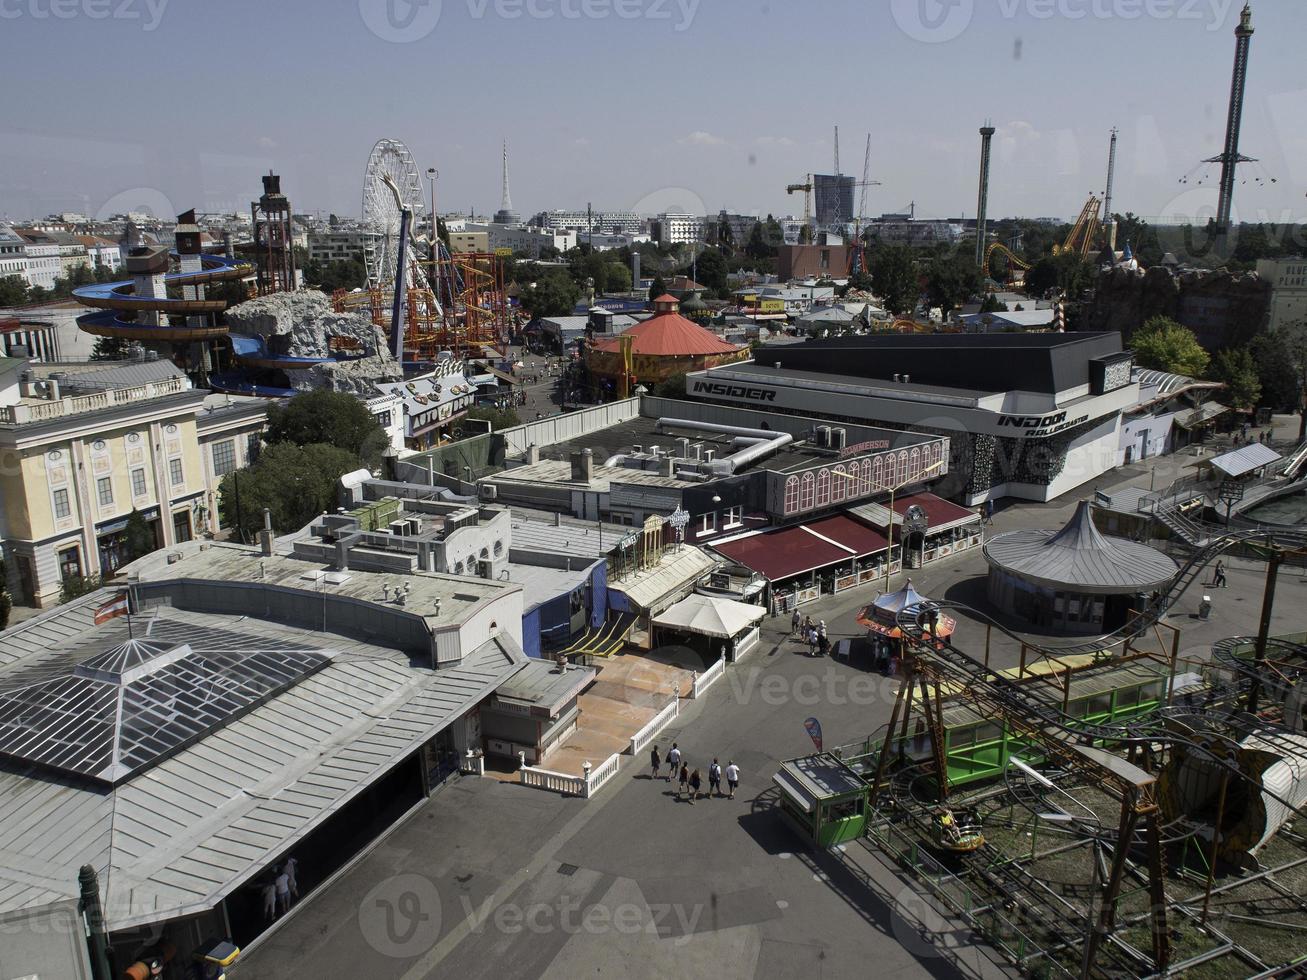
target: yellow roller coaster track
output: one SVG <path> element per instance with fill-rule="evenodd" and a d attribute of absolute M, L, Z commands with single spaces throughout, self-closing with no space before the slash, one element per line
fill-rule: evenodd
<path fill-rule="evenodd" d="M 1053 255 L 1057 256 L 1074 252 L 1083 257 L 1087 256 L 1097 237 L 1100 224 L 1102 201 L 1095 195 L 1091 195 L 1082 210 L 1078 219 L 1064 243 L 1053 245 Z"/>
<path fill-rule="evenodd" d="M 988 246 L 985 255 L 983 273 L 988 278 L 992 278 L 991 263 L 992 258 L 995 253 L 1003 255 L 1011 265 L 1023 270 L 1031 269 L 1031 264 L 1020 258 L 1009 248 L 1001 242 L 995 242 Z"/>

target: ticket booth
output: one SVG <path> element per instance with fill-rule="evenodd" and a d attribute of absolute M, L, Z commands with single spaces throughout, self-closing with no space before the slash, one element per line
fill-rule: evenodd
<path fill-rule="evenodd" d="M 869 793 L 869 785 L 852 769 L 830 752 L 785 762 L 772 779 L 780 791 L 781 810 L 810 845 L 825 848 L 862 836 L 866 828 Z"/>

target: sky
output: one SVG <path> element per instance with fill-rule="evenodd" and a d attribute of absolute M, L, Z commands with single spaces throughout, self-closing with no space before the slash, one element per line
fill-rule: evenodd
<path fill-rule="evenodd" d="M 840 126 L 841 171 L 862 176 L 867 134 L 872 144 L 866 214 L 896 211 L 915 201 L 917 217 L 975 216 L 980 126 L 991 118 L 996 127 L 990 215 L 1069 218 L 1105 186 L 1110 129 L 1121 130 L 1114 210 L 1165 219 L 1200 218 L 1214 210 L 1217 167 L 1198 162 L 1221 151 L 1240 4 L 1230 0 L 417 0 L 0 0 L 0 63 L 5 66 L 7 101 L 0 123 L 0 216 L 11 220 L 63 211 L 89 213 L 248 210 L 263 172 L 276 169 L 295 210 L 358 215 L 368 151 L 382 137 L 406 142 L 422 171 L 436 166 L 439 211 L 492 213 L 500 203 L 500 142 L 509 140 L 513 205 L 524 217 L 548 208 L 577 208 L 802 214 L 803 201 L 785 185 L 833 168 L 833 128 Z M 1261 162 L 1244 166 L 1234 205 L 1240 220 L 1301 222 L 1307 202 L 1307 86 L 1300 69 L 1307 5 L 1297 0 L 1258 0 L 1241 151 Z"/>

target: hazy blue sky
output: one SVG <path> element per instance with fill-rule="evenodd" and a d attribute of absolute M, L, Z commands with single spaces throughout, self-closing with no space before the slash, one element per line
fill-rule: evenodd
<path fill-rule="evenodd" d="M 368 149 L 381 136 L 405 140 L 422 166 L 440 167 L 439 206 L 492 212 L 499 203 L 499 141 L 510 140 L 514 205 L 524 216 L 548 207 L 671 208 L 799 213 L 803 201 L 785 196 L 784 184 L 832 166 L 832 126 L 840 124 L 843 172 L 861 174 L 866 133 L 874 136 L 869 214 L 917 203 L 919 216 L 974 214 L 980 124 L 989 116 L 999 128 L 991 193 L 992 213 L 1069 216 L 1104 186 L 1109 129 L 1121 127 L 1116 207 L 1149 216 L 1202 213 L 1215 193 L 1178 180 L 1221 146 L 1239 4 L 1220 0 L 694 0 L 434 0 L 411 8 L 405 0 L 0 0 L 0 51 L 9 94 L 0 128 L 0 213 L 14 218 L 60 210 L 123 210 L 141 204 L 210 210 L 248 208 L 261 172 L 275 167 L 296 209 L 356 214 Z M 1262 0 L 1257 6 L 1242 150 L 1264 162 L 1248 167 L 1235 204 L 1242 219 L 1300 220 L 1307 202 L 1307 88 L 1302 71 L 1307 5 L 1297 0 Z"/>

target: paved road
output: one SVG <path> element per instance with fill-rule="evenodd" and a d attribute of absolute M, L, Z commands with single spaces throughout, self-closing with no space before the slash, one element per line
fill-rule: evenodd
<path fill-rule="evenodd" d="M 723 978 L 993 976 L 1003 973 L 961 933 L 927 912 L 913 891 L 881 870 L 870 888 L 837 859 L 806 853 L 775 810 L 770 778 L 780 762 L 812 750 L 802 724 L 809 715 L 821 718 L 827 746 L 858 740 L 887 721 L 898 683 L 823 659 L 808 659 L 784 634 L 786 623 L 768 621 L 762 646 L 689 708 L 661 740 L 664 751 L 675 738 L 694 765 L 733 758 L 743 769 L 743 790 L 736 798 L 676 803 L 667 784 L 647 779 L 643 759 L 626 761 L 622 772 L 589 803 L 497 781 L 464 779 L 440 791 L 343 877 L 312 898 L 238 968 L 238 977 L 308 978 L 354 976 L 411 980 L 433 976 L 555 978 L 619 974 L 624 977 L 719 976 Z M 1173 612 L 1184 655 L 1205 659 L 1214 639 L 1256 631 L 1263 570 L 1253 563 L 1231 562 L 1229 588 L 1217 593 L 1211 621 L 1195 618 L 1202 589 L 1191 591 Z M 913 575 L 922 593 L 982 600 L 985 562 L 977 550 Z M 870 586 L 805 606 L 836 638 L 860 634 L 852 619 L 876 591 Z M 1288 570 L 1280 577 L 1273 631 L 1307 630 L 1307 580 Z M 1074 499 L 1052 505 L 1014 505 L 998 512 L 990 534 L 1025 527 L 1055 527 L 1071 515 Z M 1178 456 L 1114 471 L 1099 486 L 1164 484 L 1193 460 Z M 986 631 L 963 616 L 956 642 L 980 655 Z M 991 654 L 996 666 L 1016 663 L 1018 647 L 995 637 Z M 939 947 L 958 947 L 966 964 L 959 970 Z"/>

